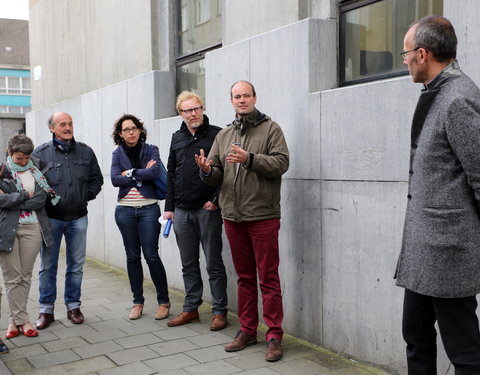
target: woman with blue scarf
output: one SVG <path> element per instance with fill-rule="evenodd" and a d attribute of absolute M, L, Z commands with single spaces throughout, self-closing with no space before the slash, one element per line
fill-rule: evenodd
<path fill-rule="evenodd" d="M 50 246 L 52 240 L 49 221 L 45 209 L 46 201 L 49 197 L 54 205 L 60 198 L 50 187 L 41 171 L 40 160 L 31 157 L 34 147 L 31 139 L 24 135 L 19 134 L 12 137 L 8 142 L 8 159 L 0 168 L 0 263 L 5 284 L 10 313 L 6 338 L 9 339 L 22 334 L 28 337 L 38 336 L 38 332 L 30 322 L 27 310 L 27 302 L 30 289 L 32 272 L 35 261 L 43 241 L 45 246 Z M 0 354 L 3 348 L 0 344 Z"/>

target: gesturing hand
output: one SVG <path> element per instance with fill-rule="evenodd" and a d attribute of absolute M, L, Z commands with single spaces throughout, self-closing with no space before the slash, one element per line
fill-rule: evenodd
<path fill-rule="evenodd" d="M 200 149 L 200 155 L 195 154 L 195 161 L 196 163 L 204 173 L 209 174 L 211 171 L 211 167 L 212 161 L 207 159 L 205 156 L 204 150 L 202 149 Z"/>
<path fill-rule="evenodd" d="M 246 163 L 247 161 L 248 156 L 248 152 L 240 147 L 234 144 L 232 144 L 231 149 L 232 152 L 228 153 L 226 159 L 228 163 Z"/>

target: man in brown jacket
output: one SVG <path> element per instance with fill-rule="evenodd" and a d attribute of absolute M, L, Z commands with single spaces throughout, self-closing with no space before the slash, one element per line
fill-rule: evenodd
<path fill-rule="evenodd" d="M 229 241 L 234 265 L 238 278 L 238 313 L 241 327 L 234 340 L 225 346 L 225 350 L 229 352 L 238 351 L 257 343 L 256 334 L 259 320 L 257 305 L 257 272 L 258 272 L 263 305 L 263 317 L 268 329 L 266 333 L 267 349 L 266 360 L 273 362 L 282 358 L 281 342 L 283 334 L 282 326 L 283 314 L 281 290 L 278 272 L 279 258 L 278 233 L 280 226 L 280 191 L 282 175 L 289 169 L 289 155 L 287 145 L 280 126 L 255 108 L 256 94 L 252 83 L 240 80 L 231 86 L 231 102 L 236 113 L 236 119 L 216 136 L 207 160 L 202 149 L 196 157 L 197 164 L 201 169 L 201 177 L 206 183 L 214 185 L 222 183 L 219 201 L 224 221 L 226 234 Z"/>

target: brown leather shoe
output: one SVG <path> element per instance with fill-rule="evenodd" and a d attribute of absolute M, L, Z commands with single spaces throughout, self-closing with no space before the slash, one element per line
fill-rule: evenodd
<path fill-rule="evenodd" d="M 235 338 L 232 342 L 224 346 L 225 351 L 230 352 L 234 352 L 242 350 L 246 347 L 257 343 L 257 341 L 256 337 L 250 335 L 240 330 L 239 330 Z"/>
<path fill-rule="evenodd" d="M 77 308 L 67 311 L 67 318 L 74 324 L 81 324 L 84 322 L 84 318 L 83 314 L 80 309 L 81 308 Z"/>
<path fill-rule="evenodd" d="M 169 312 L 171 305 L 172 304 L 169 303 L 165 304 L 159 304 L 157 310 L 156 317 L 155 315 L 155 320 L 162 320 L 167 318 L 169 314 Z"/>
<path fill-rule="evenodd" d="M 47 328 L 49 325 L 55 321 L 54 314 L 44 313 L 39 313 L 38 319 L 37 320 L 35 324 L 37 329 L 39 329 L 39 330 Z"/>
<path fill-rule="evenodd" d="M 131 320 L 135 320 L 139 319 L 142 315 L 143 309 L 144 304 L 134 304 L 134 305 L 129 316 L 130 321 Z"/>
<path fill-rule="evenodd" d="M 198 312 L 199 311 L 195 310 L 194 311 L 188 312 L 183 311 L 182 313 L 181 313 L 175 318 L 167 322 L 168 327 L 173 327 L 191 323 L 200 322 Z"/>
<path fill-rule="evenodd" d="M 210 326 L 210 330 L 213 331 L 218 331 L 224 329 L 227 325 L 228 324 L 226 315 L 222 315 L 217 314 L 213 315 L 212 321 Z"/>
<path fill-rule="evenodd" d="M 272 338 L 269 342 L 267 347 L 266 360 L 266 361 L 271 362 L 275 362 L 279 360 L 283 357 L 281 345 L 280 341 L 278 339 Z"/>

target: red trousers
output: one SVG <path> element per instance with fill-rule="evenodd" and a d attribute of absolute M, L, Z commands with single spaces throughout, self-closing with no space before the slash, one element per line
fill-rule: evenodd
<path fill-rule="evenodd" d="M 282 341 L 283 331 L 281 326 L 283 319 L 283 311 L 280 281 L 278 272 L 279 260 L 278 234 L 280 226 L 280 219 L 263 220 L 244 222 L 235 222 L 224 220 L 225 231 L 230 245 L 233 262 L 238 278 L 238 312 L 241 330 L 252 336 L 256 337 L 257 328 L 259 323 L 258 308 L 257 271 L 262 296 L 263 312 L 263 319 L 268 328 L 265 338 L 268 342 L 272 337 Z"/>

